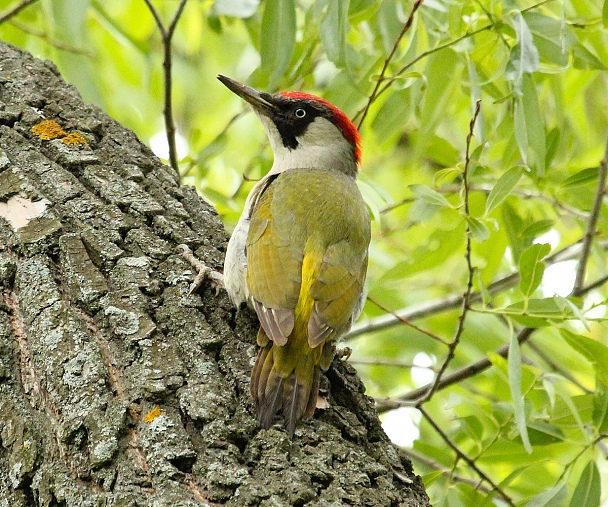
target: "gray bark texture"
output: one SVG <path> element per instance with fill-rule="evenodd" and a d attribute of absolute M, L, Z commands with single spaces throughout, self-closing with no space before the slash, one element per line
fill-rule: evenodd
<path fill-rule="evenodd" d="M 76 90 L 61 79 L 55 66 L 0 42 L 0 375 L 0 507 L 145 506 L 429 506 L 421 480 L 384 434 L 373 406 L 351 365 L 336 360 L 322 381 L 331 407 L 316 412 L 314 420 L 299 427 L 292 442 L 282 426 L 260 431 L 254 419 L 248 384 L 256 352 L 257 319 L 247 310 L 236 312 L 224 293 L 205 285 L 193 295 L 188 294 L 194 271 L 175 248 L 186 243 L 205 264 L 221 270 L 227 237 L 215 211 L 191 187 L 181 186 L 172 170 L 160 162 L 134 135 L 95 107 L 83 103 Z M 59 126 L 54 129 L 43 120 L 54 120 Z"/>

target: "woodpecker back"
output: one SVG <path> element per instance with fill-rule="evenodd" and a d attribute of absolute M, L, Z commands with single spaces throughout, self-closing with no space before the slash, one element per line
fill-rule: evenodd
<path fill-rule="evenodd" d="M 255 310 L 261 322 L 257 340 L 260 350 L 252 373 L 251 391 L 260 425 L 267 429 L 280 411 L 291 435 L 300 420 L 312 417 L 317 401 L 320 370 L 326 370 L 333 359 L 336 339 L 348 330 L 361 310 L 370 236 L 369 214 L 355 182 L 360 158 L 360 141 L 356 128 L 344 113 L 325 100 L 300 92 L 286 92 L 271 96 L 220 75 L 221 82 L 251 104 L 266 130 L 275 158 L 272 169 L 249 193 L 245 209 L 229 242 L 224 269 L 225 287 L 236 305 L 246 300 Z"/>

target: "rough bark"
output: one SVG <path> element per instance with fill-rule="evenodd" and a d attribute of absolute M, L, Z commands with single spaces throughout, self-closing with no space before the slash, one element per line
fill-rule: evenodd
<path fill-rule="evenodd" d="M 5 44 L 0 44 L 0 273 L 3 301 L 0 305 L 0 506 L 171 506 L 218 505 L 241 506 L 428 506 L 428 497 L 406 458 L 400 457 L 383 432 L 374 409 L 352 367 L 336 360 L 323 380 L 331 407 L 297 430 L 293 442 L 281 427 L 260 431 L 253 416 L 248 384 L 255 353 L 256 320 L 247 310 L 236 313 L 223 293 L 204 286 L 196 295 L 187 293 L 193 270 L 176 251 L 176 244 L 187 243 L 205 263 L 220 270 L 227 238 L 214 209 L 200 199 L 193 188 L 180 186 L 172 170 L 163 164 L 132 134 L 97 108 L 84 104 L 75 89 L 62 81 L 55 66 Z M 42 120 L 55 120 L 55 131 Z"/>

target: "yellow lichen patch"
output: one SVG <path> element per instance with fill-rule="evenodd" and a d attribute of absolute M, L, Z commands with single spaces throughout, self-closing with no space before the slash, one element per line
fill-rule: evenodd
<path fill-rule="evenodd" d="M 146 423 L 150 423 L 156 419 L 158 417 L 162 415 L 162 411 L 161 411 L 160 407 L 156 406 L 153 409 L 144 416 L 144 420 Z"/>
<path fill-rule="evenodd" d="M 33 134 L 37 135 L 43 140 L 47 140 L 54 139 L 60 137 L 68 135 L 57 122 L 50 120 L 45 120 L 33 126 L 31 130 Z"/>
<path fill-rule="evenodd" d="M 61 142 L 67 145 L 85 144 L 86 145 L 88 144 L 85 138 L 80 134 L 76 132 L 73 132 L 61 138 Z"/>

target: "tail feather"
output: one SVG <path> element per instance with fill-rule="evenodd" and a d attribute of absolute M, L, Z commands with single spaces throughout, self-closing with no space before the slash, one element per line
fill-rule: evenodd
<path fill-rule="evenodd" d="M 269 346 L 265 346 L 259 350 L 258 355 L 256 361 L 252 370 L 250 386 L 251 395 L 253 400 L 257 400 L 258 394 L 259 382 L 262 371 L 263 366 L 271 347 Z"/>
<path fill-rule="evenodd" d="M 271 372 L 266 387 L 265 395 L 257 407 L 257 415 L 260 425 L 263 429 L 267 429 L 271 426 L 280 407 L 283 399 L 284 385 L 285 379 Z"/>
<path fill-rule="evenodd" d="M 315 369 L 313 373 L 313 382 L 302 419 L 310 419 L 313 415 L 317 404 L 317 400 L 319 389 L 320 374 L 319 367 L 315 365 Z"/>
<path fill-rule="evenodd" d="M 306 374 L 299 368 L 293 370 L 285 376 L 285 371 L 282 376 L 275 362 L 277 359 L 273 349 L 279 346 L 270 341 L 260 349 L 252 372 L 251 383 L 251 394 L 255 405 L 258 422 L 262 428 L 267 429 L 272 425 L 280 410 L 291 437 L 301 420 L 311 418 L 315 410 L 319 384 L 319 366 L 314 364 L 311 357 L 308 361 L 303 361 L 299 364 L 305 370 L 312 369 L 310 373 Z M 298 383 L 298 377 L 302 380 Z"/>
<path fill-rule="evenodd" d="M 307 386 L 298 383 L 295 375 L 292 374 L 288 380 L 288 388 L 283 396 L 282 413 L 289 433 L 292 438 L 297 425 L 301 420 L 305 414 L 311 393 Z"/>

